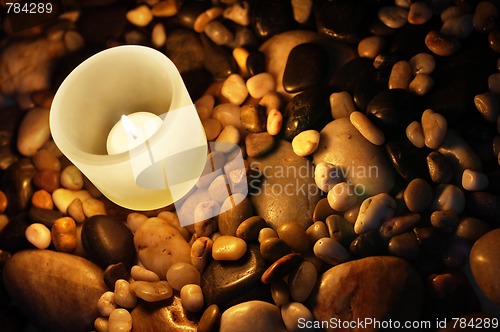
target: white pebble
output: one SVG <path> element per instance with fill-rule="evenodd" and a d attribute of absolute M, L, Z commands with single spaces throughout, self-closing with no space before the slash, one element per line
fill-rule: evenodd
<path fill-rule="evenodd" d="M 141 5 L 131 10 L 126 13 L 126 17 L 129 22 L 135 25 L 140 27 L 144 27 L 148 25 L 151 21 L 153 19 L 153 15 L 151 11 L 148 6 L 144 5 Z"/>
<path fill-rule="evenodd" d="M 293 332 L 297 332 L 302 331 L 301 322 L 307 321 L 314 321 L 314 317 L 309 309 L 303 304 L 299 302 L 293 302 L 286 304 L 281 307 L 281 313 L 283 321 L 288 331 Z"/>
<path fill-rule="evenodd" d="M 259 102 L 259 105 L 265 106 L 267 114 L 272 110 L 274 109 L 278 110 L 282 107 L 282 102 L 281 98 L 279 94 L 273 91 L 266 93 Z"/>
<path fill-rule="evenodd" d="M 226 79 L 222 85 L 221 90 L 221 94 L 226 98 L 233 104 L 240 105 L 244 102 L 248 95 L 248 93 L 245 82 L 242 77 L 238 74 L 230 74 Z"/>
<path fill-rule="evenodd" d="M 200 311 L 203 307 L 204 303 L 204 299 L 202 291 L 200 286 L 195 284 L 188 284 L 183 286 L 180 292 L 181 301 L 182 305 L 187 311 L 192 312 L 196 312 Z"/>
<path fill-rule="evenodd" d="M 258 74 L 249 78 L 246 83 L 247 89 L 250 95 L 254 98 L 258 99 L 263 97 L 267 93 L 275 90 L 276 84 L 274 77 L 270 73 L 265 72 Z"/>
<path fill-rule="evenodd" d="M 432 88 L 434 84 L 434 81 L 430 75 L 426 74 L 417 74 L 414 79 L 410 82 L 409 86 L 409 90 L 417 95 L 422 96 L 428 93 Z"/>
<path fill-rule="evenodd" d="M 329 163 L 322 162 L 315 166 L 315 170 L 314 177 L 316 185 L 323 191 L 327 193 L 337 184 L 343 180 L 341 174 L 341 170 L 334 165 Z"/>
<path fill-rule="evenodd" d="M 393 6 L 386 6 L 379 9 L 378 13 L 378 17 L 384 24 L 390 28 L 395 28 L 393 29 L 401 28 L 407 21 L 408 14 L 408 10 L 404 8 Z"/>
<path fill-rule="evenodd" d="M 97 215 L 105 215 L 107 214 L 105 206 L 103 201 L 97 199 L 92 197 L 83 201 L 82 206 L 83 211 L 86 217 L 91 217 Z"/>
<path fill-rule="evenodd" d="M 444 35 L 458 39 L 462 39 L 468 37 L 472 33 L 473 29 L 472 19 L 472 15 L 467 14 L 458 17 L 454 17 L 449 19 L 444 22 L 442 28 L 441 26 L 441 31 Z"/>
<path fill-rule="evenodd" d="M 385 141 L 385 137 L 383 132 L 372 122 L 362 113 L 358 111 L 350 113 L 350 121 L 353 126 L 360 132 L 363 137 L 373 144 L 378 145 L 382 145 Z"/>
<path fill-rule="evenodd" d="M 425 140 L 425 145 L 432 149 L 437 149 L 443 142 L 446 136 L 447 130 L 447 122 L 445 118 L 440 114 L 435 112 L 430 109 L 428 109 L 423 112 L 421 121 Z"/>
<path fill-rule="evenodd" d="M 410 67 L 411 65 L 413 75 L 422 74 L 431 74 L 435 68 L 436 64 L 435 59 L 431 54 L 422 52 L 424 53 L 419 53 L 412 57 L 409 61 Z"/>
<path fill-rule="evenodd" d="M 223 127 L 229 126 L 233 126 L 237 128 L 242 128 L 240 116 L 240 107 L 231 103 L 223 103 L 218 105 L 214 108 L 212 113 L 212 117 L 220 122 Z"/>
<path fill-rule="evenodd" d="M 353 99 L 347 90 L 342 92 L 332 93 L 329 98 L 332 116 L 335 119 L 349 117 L 351 113 L 356 110 L 354 104 Z"/>
<path fill-rule="evenodd" d="M 25 236 L 28 241 L 32 244 L 39 249 L 45 249 L 49 247 L 51 243 L 51 231 L 44 225 L 40 223 L 33 223 L 26 228 L 25 232 Z"/>
<path fill-rule="evenodd" d="M 408 21 L 410 24 L 417 25 L 424 24 L 430 20 L 433 14 L 431 9 L 428 4 L 422 1 L 418 1 L 413 3 L 409 6 Z"/>
<path fill-rule="evenodd" d="M 212 116 L 212 112 L 214 108 L 215 100 L 213 96 L 209 94 L 206 94 L 201 97 L 196 101 L 195 102 L 195 107 L 201 120 L 207 119 L 211 117 Z"/>
<path fill-rule="evenodd" d="M 403 60 L 402 60 L 395 63 L 392 68 L 389 79 L 388 85 L 389 89 L 408 89 L 409 84 L 411 80 L 412 71 L 409 63 Z"/>
<path fill-rule="evenodd" d="M 136 281 L 144 281 L 151 282 L 160 281 L 159 277 L 156 273 L 138 265 L 134 265 L 131 269 L 131 277 Z"/>
<path fill-rule="evenodd" d="M 233 126 L 229 125 L 224 128 L 221 132 L 216 140 L 216 142 L 221 142 L 232 143 L 232 145 L 237 146 L 240 140 L 241 136 L 239 130 Z M 217 144 L 216 146 L 216 150 L 219 151 L 224 152 L 228 152 L 234 148 L 225 144 Z"/>
<path fill-rule="evenodd" d="M 336 265 L 343 262 L 347 261 L 349 258 L 349 254 L 347 250 L 337 241 L 331 238 L 326 237 L 320 239 L 314 244 L 313 249 L 315 256 L 324 262 L 330 265 Z"/>
<path fill-rule="evenodd" d="M 491 123 L 495 123 L 499 115 L 499 103 L 497 98 L 494 94 L 490 93 L 483 93 L 485 94 L 476 95 L 474 98 L 474 102 L 477 110 L 481 113 L 485 120 Z"/>
<path fill-rule="evenodd" d="M 333 186 L 333 188 L 328 191 L 327 199 L 329 204 L 331 208 L 337 211 L 345 211 L 355 205 L 358 199 L 357 195 L 355 193 L 355 187 L 347 182 L 341 182 Z"/>
<path fill-rule="evenodd" d="M 119 308 L 112 311 L 109 317 L 108 322 L 108 332 L 126 332 L 131 331 L 132 327 L 132 318 L 130 314 L 126 309 Z"/>
<path fill-rule="evenodd" d="M 355 233 L 359 234 L 379 228 L 385 220 L 393 217 L 397 206 L 396 201 L 389 194 L 381 193 L 364 200 L 361 205 L 358 216 L 355 223 L 354 228 Z"/>
<path fill-rule="evenodd" d="M 117 308 L 116 304 L 114 300 L 114 293 L 110 291 L 106 291 L 108 292 L 103 293 L 99 299 L 97 305 L 98 310 L 100 315 L 106 317 L 108 317 L 111 313 L 111 312 Z"/>
<path fill-rule="evenodd" d="M 320 138 L 320 133 L 315 130 L 307 130 L 300 133 L 292 139 L 292 146 L 294 153 L 300 156 L 307 156 L 315 152 L 319 144 Z"/>
<path fill-rule="evenodd" d="M 384 48 L 386 43 L 384 38 L 380 36 L 370 36 L 361 40 L 358 45 L 358 53 L 360 57 L 364 57 L 368 58 L 373 59 L 382 52 L 383 48 Z"/>
<path fill-rule="evenodd" d="M 407 137 L 412 144 L 419 148 L 423 148 L 425 145 L 425 143 L 423 131 L 421 124 L 417 121 L 412 121 L 414 122 L 410 123 L 406 129 L 406 133 Z"/>
<path fill-rule="evenodd" d="M 439 210 L 451 210 L 459 214 L 464 210 L 465 206 L 465 197 L 463 191 L 455 185 L 447 184 L 439 184 L 434 190 L 434 197 L 432 205 L 432 208 L 434 211 Z"/>
<path fill-rule="evenodd" d="M 130 230 L 134 233 L 140 225 L 148 219 L 148 217 L 141 213 L 133 212 L 129 214 L 128 214 L 126 222 L 126 224 Z"/>
<path fill-rule="evenodd" d="M 271 109 L 268 114 L 267 120 L 267 124 L 266 128 L 268 133 L 273 136 L 278 135 L 281 130 L 283 121 L 283 116 L 281 112 L 279 110 L 275 109 Z"/>
<path fill-rule="evenodd" d="M 120 279 L 115 282 L 114 297 L 115 303 L 120 306 L 124 308 L 130 309 L 134 308 L 137 303 L 137 298 L 130 290 L 130 285 L 128 281 L 123 279 Z"/>
<path fill-rule="evenodd" d="M 74 190 L 79 190 L 83 188 L 84 180 L 83 181 L 83 176 L 81 172 L 77 167 L 73 165 L 69 165 L 63 169 L 60 176 L 60 180 L 61 186 L 67 189 Z"/>
<path fill-rule="evenodd" d="M 191 284 L 200 284 L 200 272 L 191 264 L 183 262 L 179 262 L 172 265 L 167 271 L 166 278 L 171 287 L 176 290 L 181 290 L 184 285 Z"/>
<path fill-rule="evenodd" d="M 463 188 L 469 191 L 481 191 L 487 188 L 489 184 L 488 178 L 483 172 L 475 171 L 470 169 L 466 169 L 463 173 L 462 178 L 462 184 Z"/>

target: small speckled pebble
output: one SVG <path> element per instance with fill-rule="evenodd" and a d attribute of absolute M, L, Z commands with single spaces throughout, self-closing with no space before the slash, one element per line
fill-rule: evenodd
<path fill-rule="evenodd" d="M 212 251 L 212 255 L 215 260 L 227 260 L 232 261 L 237 260 L 243 256 L 247 250 L 247 246 L 245 241 L 237 237 L 231 236 L 221 236 L 214 241 Z"/>
<path fill-rule="evenodd" d="M 26 228 L 25 235 L 27 240 L 32 244 L 39 249 L 45 249 L 49 247 L 51 243 L 51 231 L 44 225 L 40 223 L 33 223 Z"/>
<path fill-rule="evenodd" d="M 70 217 L 64 217 L 56 220 L 53 225 L 51 230 L 51 234 L 52 242 L 56 250 L 69 253 L 75 250 L 77 245 L 76 226 L 75 221 Z"/>
<path fill-rule="evenodd" d="M 140 27 L 144 27 L 148 25 L 151 21 L 153 19 L 153 15 L 151 11 L 148 6 L 144 5 L 135 8 L 127 12 L 126 17 L 129 22 L 135 25 Z"/>
<path fill-rule="evenodd" d="M 307 130 L 300 133 L 293 138 L 292 143 L 293 152 L 299 156 L 307 156 L 315 152 L 318 147 L 320 139 L 320 135 L 318 131 L 314 130 Z"/>
<path fill-rule="evenodd" d="M 190 284 L 183 286 L 180 292 L 181 299 L 182 305 L 187 311 L 192 312 L 196 312 L 200 311 L 203 307 L 204 303 L 204 299 L 201 287 L 195 284 Z"/>
<path fill-rule="evenodd" d="M 131 331 L 132 327 L 132 318 L 130 314 L 126 309 L 119 308 L 112 311 L 109 317 L 108 322 L 108 332 L 127 332 Z"/>
<path fill-rule="evenodd" d="M 114 300 L 117 305 L 124 308 L 129 309 L 134 308 L 137 303 L 137 298 L 135 294 L 130 290 L 130 285 L 128 281 L 123 279 L 120 279 L 115 282 L 114 295 Z"/>
<path fill-rule="evenodd" d="M 283 121 L 283 117 L 281 112 L 279 110 L 275 109 L 271 109 L 268 114 L 267 121 L 267 132 L 271 135 L 273 136 L 278 135 L 281 130 Z"/>
<path fill-rule="evenodd" d="M 148 302 L 155 302 L 165 300 L 169 298 L 173 295 L 173 291 L 171 286 L 169 285 L 167 281 L 135 281 L 130 284 L 130 290 L 135 296 L 144 300 Z"/>
<path fill-rule="evenodd" d="M 101 316 L 108 317 L 111 313 L 113 310 L 117 308 L 116 304 L 114 301 L 114 293 L 110 291 L 106 291 L 108 292 L 103 293 L 99 299 L 97 303 L 97 307 Z"/>
<path fill-rule="evenodd" d="M 462 184 L 463 188 L 469 191 L 481 191 L 487 188 L 489 184 L 488 178 L 483 172 L 475 171 L 470 169 L 466 169 L 463 173 L 462 178 Z"/>

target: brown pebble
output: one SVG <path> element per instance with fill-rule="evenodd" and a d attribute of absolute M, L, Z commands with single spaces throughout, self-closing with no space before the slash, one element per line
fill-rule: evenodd
<path fill-rule="evenodd" d="M 267 225 L 265 221 L 262 217 L 258 216 L 253 216 L 243 221 L 238 227 L 236 231 L 236 236 L 248 242 L 257 240 L 259 233 L 262 228 L 267 227 Z"/>
<path fill-rule="evenodd" d="M 479 219 L 471 217 L 463 217 L 460 221 L 455 233 L 458 237 L 474 242 L 478 240 L 482 236 L 492 229 L 486 222 Z"/>
<path fill-rule="evenodd" d="M 218 228 L 221 235 L 228 235 L 235 236 L 237 228 L 243 221 L 247 219 L 253 215 L 252 206 L 249 199 L 240 194 L 232 194 L 224 203 L 221 209 L 224 209 L 226 202 L 232 202 L 228 204 L 232 204 L 234 202 L 240 202 L 219 215 L 218 220 Z"/>
<path fill-rule="evenodd" d="M 490 46 L 495 52 L 500 53 L 500 30 L 496 29 L 494 30 L 492 30 L 488 35 L 488 41 Z"/>
<path fill-rule="evenodd" d="M 439 32 L 435 31 L 430 31 L 425 38 L 425 43 L 429 50 L 438 55 L 443 56 L 449 56 L 457 52 L 460 48 L 460 43 L 456 39 L 447 36 Z"/>
<path fill-rule="evenodd" d="M 290 273 L 300 265 L 303 260 L 303 255 L 296 253 L 291 253 L 279 259 L 272 264 L 263 274 L 261 278 L 262 283 L 269 284 L 282 278 Z"/>
<path fill-rule="evenodd" d="M 266 130 L 267 119 L 265 107 L 258 104 L 256 105 L 242 105 L 240 112 L 240 117 L 241 123 L 244 129 L 248 131 L 256 133 L 257 132 L 262 132 Z"/>
<path fill-rule="evenodd" d="M 61 165 L 59 160 L 55 154 L 51 151 L 44 149 L 42 149 L 35 153 L 33 157 L 33 163 L 37 169 L 38 171 L 47 170 L 60 171 L 61 169 Z"/>
<path fill-rule="evenodd" d="M 33 206 L 43 209 L 52 210 L 54 207 L 54 205 L 51 194 L 45 190 L 42 189 L 35 192 L 32 197 L 31 201 Z"/>
<path fill-rule="evenodd" d="M 106 285 L 109 289 L 114 290 L 116 281 L 122 279 L 129 280 L 130 276 L 129 272 L 125 266 L 122 262 L 119 263 L 110 265 L 105 269 L 103 278 Z"/>
<path fill-rule="evenodd" d="M 56 220 L 53 225 L 51 231 L 52 242 L 56 250 L 69 253 L 75 250 L 77 246 L 77 242 L 76 225 L 74 220 L 70 217 L 63 217 Z"/>
<path fill-rule="evenodd" d="M 85 221 L 86 217 L 83 209 L 83 205 L 82 201 L 78 198 L 75 198 L 68 207 L 67 210 L 67 214 L 71 217 L 78 223 L 82 223 Z"/>
<path fill-rule="evenodd" d="M 309 246 L 308 240 L 305 229 L 298 223 L 294 222 L 290 222 L 288 223 L 282 224 L 278 227 L 277 231 L 278 237 L 287 243 L 294 251 L 302 253 L 306 252 L 308 250 Z"/>
<path fill-rule="evenodd" d="M 273 136 L 266 132 L 260 133 L 252 133 L 246 136 L 245 141 L 247 155 L 250 157 L 258 157 L 264 155 L 272 149 L 274 145 L 274 140 Z"/>
<path fill-rule="evenodd" d="M 37 188 L 46 190 L 47 192 L 51 193 L 60 187 L 60 182 L 59 180 L 60 176 L 60 172 L 49 170 L 44 170 L 39 172 L 35 175 L 33 179 L 33 183 Z"/>
<path fill-rule="evenodd" d="M 473 276 L 480 288 L 491 301 L 497 304 L 500 304 L 500 286 L 498 279 L 500 268 L 500 247 L 498 244 L 500 241 L 500 229 L 496 229 L 487 233 L 476 241 L 470 253 L 470 264 Z"/>
<path fill-rule="evenodd" d="M 0 191 L 0 214 L 3 214 L 6 210 L 8 205 L 8 201 L 7 197 L 3 191 Z"/>
<path fill-rule="evenodd" d="M 313 213 L 313 221 L 325 221 L 327 217 L 337 212 L 331 208 L 328 202 L 327 198 L 322 198 L 316 205 L 314 210 Z"/>
<path fill-rule="evenodd" d="M 221 312 L 219 308 L 216 304 L 212 304 L 205 310 L 198 324 L 198 328 L 197 331 L 200 332 L 210 332 L 215 331 L 218 324 L 221 316 Z"/>
<path fill-rule="evenodd" d="M 425 180 L 420 178 L 416 178 L 411 181 L 408 185 L 404 192 L 404 200 L 408 209 L 412 212 L 418 213 L 424 211 L 430 204 L 432 200 L 433 196 L 433 192 L 431 186 Z"/>
<path fill-rule="evenodd" d="M 389 253 L 393 255 L 404 259 L 411 260 L 417 258 L 419 255 L 419 246 L 417 238 L 414 232 L 411 231 L 392 237 L 388 245 Z"/>
<path fill-rule="evenodd" d="M 431 214 L 430 219 L 432 225 L 439 230 L 445 233 L 450 233 L 455 231 L 459 221 L 458 214 L 451 210 L 444 211 L 440 210 L 439 211 L 435 211 Z"/>
<path fill-rule="evenodd" d="M 260 247 L 260 251 L 262 256 L 269 262 L 274 262 L 286 255 L 287 255 L 293 252 L 288 245 L 282 240 L 277 238 L 272 237 L 266 239 L 261 242 Z"/>
<path fill-rule="evenodd" d="M 310 226 L 309 226 L 307 230 L 306 229 L 306 234 L 310 243 L 314 243 L 318 240 L 324 237 L 328 237 L 329 236 L 328 231 L 328 229 L 325 223 L 321 221 L 317 221 Z"/>

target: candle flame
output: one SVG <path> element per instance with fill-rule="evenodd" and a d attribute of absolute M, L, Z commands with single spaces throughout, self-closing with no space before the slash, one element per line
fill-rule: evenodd
<path fill-rule="evenodd" d="M 134 140 L 138 138 L 139 136 L 138 130 L 137 128 L 131 120 L 126 115 L 122 115 L 121 118 L 122 123 L 127 134 L 129 134 Z"/>

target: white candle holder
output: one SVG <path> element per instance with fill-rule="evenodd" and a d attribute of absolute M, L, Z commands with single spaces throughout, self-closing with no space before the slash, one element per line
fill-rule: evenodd
<path fill-rule="evenodd" d="M 151 210 L 169 205 L 180 199 L 192 189 L 202 173 L 207 157 L 207 142 L 203 128 L 192 101 L 176 67 L 165 55 L 153 49 L 140 46 L 119 46 L 101 52 L 86 60 L 73 70 L 60 86 L 53 100 L 50 115 L 50 125 L 53 139 L 62 152 L 105 196 L 118 205 L 134 210 Z M 163 123 L 155 134 L 142 144 L 126 152 L 108 156 L 106 149 L 107 137 L 112 127 L 121 117 L 136 112 L 150 112 L 162 117 Z"/>

